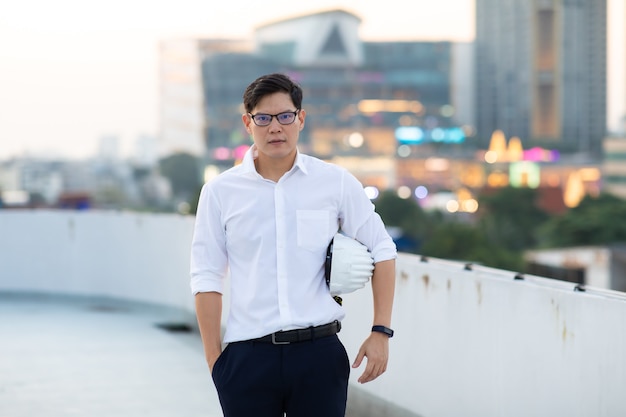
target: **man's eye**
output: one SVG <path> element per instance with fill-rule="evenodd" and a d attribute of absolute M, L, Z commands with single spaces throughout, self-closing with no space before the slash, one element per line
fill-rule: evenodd
<path fill-rule="evenodd" d="M 262 123 L 267 122 L 270 120 L 271 120 L 271 116 L 267 115 L 256 115 L 255 118 L 257 121 Z"/>

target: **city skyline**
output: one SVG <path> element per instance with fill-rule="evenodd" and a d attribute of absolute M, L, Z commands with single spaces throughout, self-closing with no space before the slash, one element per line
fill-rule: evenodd
<path fill-rule="evenodd" d="M 148 2 L 142 1 L 125 2 L 118 0 L 85 4 L 75 0 L 63 0 L 52 5 L 40 0 L 33 0 L 5 6 L 6 12 L 0 19 L 0 113 L 0 159 L 28 154 L 45 154 L 73 158 L 80 158 L 96 154 L 99 138 L 117 136 L 120 140 L 122 154 L 129 154 L 139 136 L 156 136 L 158 132 L 158 82 L 157 49 L 159 40 L 175 37 L 195 37 L 250 38 L 256 26 L 282 19 L 327 9 L 342 8 L 362 17 L 360 36 L 365 40 L 437 40 L 472 41 L 474 37 L 474 0 L 413 1 L 409 7 L 403 1 L 376 2 L 351 0 L 339 1 L 319 1 L 312 7 L 280 0 L 261 8 L 250 1 L 238 1 L 238 8 L 215 8 L 208 3 L 195 0 Z"/>

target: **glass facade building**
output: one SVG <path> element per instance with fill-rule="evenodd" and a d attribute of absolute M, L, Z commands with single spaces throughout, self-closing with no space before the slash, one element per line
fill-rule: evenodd
<path fill-rule="evenodd" d="M 395 132 L 399 127 L 418 127 L 424 130 L 457 126 L 452 105 L 451 78 L 452 42 L 363 42 L 357 37 L 358 17 L 339 9 L 280 21 L 257 28 L 254 45 L 249 52 L 223 52 L 207 54 L 202 63 L 202 76 L 206 133 L 205 142 L 209 160 L 220 159 L 239 146 L 251 143 L 241 123 L 243 89 L 253 80 L 261 75 L 272 72 L 285 72 L 302 86 L 304 91 L 303 107 L 307 110 L 307 122 L 299 142 L 308 152 L 323 157 L 340 153 L 375 156 L 379 155 L 392 156 L 397 150 Z M 364 146 L 346 146 L 346 136 L 357 133 L 362 139 Z"/>
<path fill-rule="evenodd" d="M 525 149 L 535 146 L 554 148 L 570 153 L 582 153 L 596 159 L 601 156 L 602 140 L 606 131 L 606 39 L 607 7 L 606 0 L 476 0 L 476 112 L 478 137 L 485 147 L 495 129 L 503 131 L 507 137 L 520 137 Z"/>

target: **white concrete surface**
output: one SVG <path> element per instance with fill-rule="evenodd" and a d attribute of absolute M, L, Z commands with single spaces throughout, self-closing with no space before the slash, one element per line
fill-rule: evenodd
<path fill-rule="evenodd" d="M 86 416 L 101 417 L 109 416 L 124 417 L 151 416 L 222 417 L 219 401 L 207 368 L 199 339 L 188 334 L 171 333 L 154 326 L 178 318 L 166 310 L 138 304 L 118 302 L 110 300 L 68 297 L 23 296 L 5 293 L 0 295 L 0 417 L 31 417 L 35 416 L 56 417 Z"/>
<path fill-rule="evenodd" d="M 514 273 L 477 267 L 468 272 L 461 264 L 436 260 L 420 262 L 420 257 L 402 254 L 398 260 L 397 287 L 393 324 L 397 332 L 391 343 L 389 371 L 375 382 L 358 387 L 373 398 L 388 400 L 393 406 L 378 407 L 381 416 L 399 415 L 398 408 L 423 417 L 518 417 L 566 416 L 623 417 L 626 413 L 626 301 L 625 294 L 588 288 L 587 292 L 575 292 L 573 284 L 532 277 L 514 281 Z M 191 217 L 103 212 L 0 212 L 0 291 L 43 291 L 48 293 L 94 295 L 157 303 L 178 308 L 189 321 L 194 311 L 188 285 L 188 252 L 193 221 Z M 346 345 L 350 358 L 354 357 L 371 324 L 371 293 L 366 289 L 343 297 L 347 315 L 340 337 Z M 81 322 L 77 330 L 92 338 L 88 322 Z M 360 369 L 351 376 L 351 389 L 355 388 Z M 0 343 L 4 343 L 6 332 L 0 331 Z M 132 337 L 132 328 L 120 333 Z"/>

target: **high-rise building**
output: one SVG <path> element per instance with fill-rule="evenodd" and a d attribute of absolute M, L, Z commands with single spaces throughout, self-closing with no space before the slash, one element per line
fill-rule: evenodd
<path fill-rule="evenodd" d="M 251 48 L 248 42 L 233 40 L 211 40 L 182 38 L 166 40 L 161 42 L 159 51 L 160 57 L 160 129 L 157 148 L 159 156 L 166 156 L 173 153 L 183 152 L 198 156 L 204 156 L 206 152 L 205 136 L 207 127 L 205 117 L 205 98 L 203 89 L 202 70 L 202 61 L 212 54 L 245 50 L 249 52 Z M 229 82 L 223 78 L 222 82 Z"/>
<path fill-rule="evenodd" d="M 367 41 L 360 39 L 358 32 L 361 19 L 356 15 L 339 8 L 274 21 L 255 28 L 252 39 L 245 41 L 203 39 L 165 42 L 161 50 L 161 94 L 162 126 L 160 139 L 169 151 L 184 149 L 198 156 L 204 155 L 206 180 L 237 163 L 252 142 L 241 121 L 243 91 L 250 82 L 261 75 L 273 72 L 286 73 L 304 89 L 303 107 L 307 113 L 307 120 L 299 139 L 299 150 L 348 167 L 367 185 L 381 189 L 414 187 L 424 184 L 413 167 L 415 158 L 426 158 L 436 154 L 472 158 L 474 152 L 464 148 L 463 143 L 474 131 L 473 91 L 473 44 L 442 41 Z M 446 188 L 457 187 L 459 182 L 437 181 L 437 185 Z"/>
<path fill-rule="evenodd" d="M 457 111 L 455 105 L 466 105 L 463 101 L 472 88 L 469 81 L 460 70 L 468 64 L 457 61 L 469 58 L 470 45 L 455 48 L 452 42 L 374 42 L 361 40 L 358 35 L 359 17 L 345 10 L 330 10 L 280 20 L 257 27 L 254 33 L 253 48 L 249 51 L 224 51 L 205 56 L 202 62 L 206 132 L 206 143 L 209 157 L 224 157 L 239 146 L 251 143 L 241 123 L 242 93 L 248 83 L 260 75 L 270 72 L 285 72 L 303 86 L 308 117 L 300 142 L 303 148 L 323 158 L 347 152 L 353 154 L 394 156 L 400 139 L 423 143 L 452 141 L 461 141 L 464 134 L 459 127 L 473 123 L 471 111 Z M 459 85 L 454 90 L 452 83 L 458 81 Z"/>
<path fill-rule="evenodd" d="M 604 191 L 622 198 L 626 199 L 626 3 L 622 0 L 609 0 L 608 5 L 609 16 L 608 29 L 608 47 L 609 51 L 608 62 L 609 104 L 608 125 L 609 133 L 603 142 L 604 158 L 602 166 L 602 183 Z"/>
<path fill-rule="evenodd" d="M 607 72 L 607 124 L 609 135 L 626 135 L 626 2 L 623 0 L 607 0 L 607 63 L 608 67 Z"/>
<path fill-rule="evenodd" d="M 622 136 L 609 136 L 604 139 L 604 160 L 602 165 L 603 185 L 603 190 L 626 200 L 626 137 Z"/>
<path fill-rule="evenodd" d="M 482 146 L 486 146 L 494 130 L 502 130 L 507 137 L 519 136 L 525 148 L 536 145 L 589 155 L 593 158 L 599 158 L 602 151 L 602 140 L 606 131 L 606 46 L 607 0 L 476 0 L 476 104 L 477 136 Z"/>

